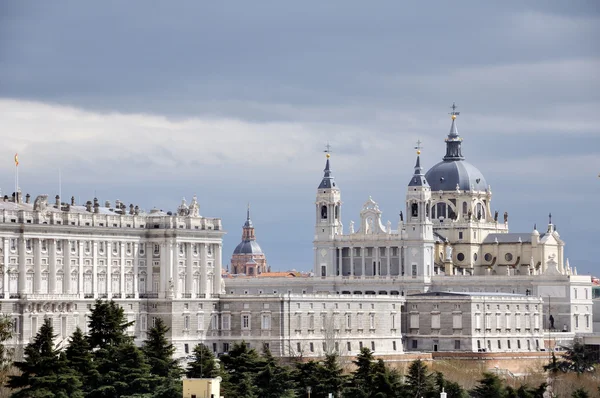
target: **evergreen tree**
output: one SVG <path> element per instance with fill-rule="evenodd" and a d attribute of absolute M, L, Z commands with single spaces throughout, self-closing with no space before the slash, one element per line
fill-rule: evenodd
<path fill-rule="evenodd" d="M 321 385 L 319 377 L 320 375 L 320 370 L 321 365 L 317 362 L 313 360 L 306 362 L 296 362 L 295 368 L 293 373 L 293 377 L 296 387 L 296 395 L 299 397 L 303 397 L 307 395 L 308 389 L 311 389 L 311 398 L 313 397 L 328 396 L 320 391 Z"/>
<path fill-rule="evenodd" d="M 127 328 L 133 324 L 133 322 L 127 322 L 124 314 L 124 310 L 117 304 L 113 301 L 104 301 L 97 299 L 90 316 L 89 327 L 90 330 L 88 339 L 91 349 L 100 348 L 104 348 L 110 345 L 115 346 L 121 344 L 130 339 L 126 332 Z"/>
<path fill-rule="evenodd" d="M 79 327 L 77 327 L 71 338 L 68 346 L 65 351 L 65 355 L 68 367 L 79 374 L 80 378 L 83 383 L 82 389 L 85 393 L 89 390 L 91 381 L 96 379 L 98 376 L 93 360 L 93 356 L 88 341 Z"/>
<path fill-rule="evenodd" d="M 42 326 L 32 342 L 25 347 L 24 354 L 24 361 L 13 363 L 22 373 L 17 376 L 11 376 L 7 385 L 11 389 L 21 389 L 11 395 L 15 398 L 71 398 L 80 398 L 84 396 L 81 390 L 82 383 L 78 376 L 68 367 L 66 358 L 54 345 L 53 339 L 55 338 L 51 319 L 46 318 Z"/>
<path fill-rule="evenodd" d="M 157 318 L 155 325 L 148 331 L 147 338 L 143 343 L 142 350 L 151 368 L 151 373 L 156 376 L 163 378 L 179 378 L 183 372 L 177 360 L 173 359 L 173 355 L 176 351 L 173 345 L 167 340 L 166 335 L 170 329 L 165 324 L 161 318 Z"/>
<path fill-rule="evenodd" d="M 263 365 L 261 357 L 255 350 L 250 348 L 246 342 L 242 341 L 233 345 L 232 349 L 227 354 L 223 355 L 220 359 L 225 375 L 222 385 L 222 395 L 227 396 L 244 397 L 248 398 L 256 396 L 257 392 L 257 388 L 254 384 L 254 376 L 261 370 Z"/>
<path fill-rule="evenodd" d="M 266 398 L 286 398 L 294 396 L 293 389 L 294 388 L 291 371 L 287 366 L 281 366 L 273 356 L 268 348 L 265 346 L 263 350 L 262 358 L 263 362 L 263 369 L 255 376 L 255 384 L 258 389 L 258 396 Z"/>
<path fill-rule="evenodd" d="M 337 354 L 333 353 L 334 354 L 326 354 L 325 358 L 319 370 L 320 379 L 322 388 L 326 394 L 331 393 L 336 397 L 341 395 L 344 386 L 346 382 L 347 378 L 343 373 L 343 370 L 339 363 Z"/>
<path fill-rule="evenodd" d="M 436 393 L 437 394 L 441 393 L 442 391 L 446 392 L 449 397 L 456 398 L 463 398 L 467 396 L 467 394 L 460 384 L 450 381 L 446 380 L 442 372 L 435 372 L 434 376 Z"/>
<path fill-rule="evenodd" d="M 432 396 L 435 392 L 435 382 L 432 374 L 428 373 L 427 365 L 419 359 L 417 359 L 410 364 L 405 380 L 406 384 L 405 389 L 410 397 L 427 397 Z"/>
<path fill-rule="evenodd" d="M 589 350 L 582 344 L 578 342 L 575 342 L 572 347 L 568 348 L 563 356 L 564 360 L 561 364 L 561 369 L 574 371 L 579 374 L 593 369 L 594 360 L 592 355 L 590 355 Z"/>
<path fill-rule="evenodd" d="M 544 370 L 549 372 L 551 376 L 554 375 L 559 372 L 560 368 L 560 364 L 556 357 L 556 356 L 553 350 L 552 355 L 550 362 L 546 365 L 544 366 Z"/>
<path fill-rule="evenodd" d="M 353 362 L 356 367 L 349 384 L 347 393 L 355 397 L 364 397 L 366 398 L 384 396 L 382 397 L 393 396 L 400 383 L 398 373 L 390 371 L 381 359 L 375 361 L 372 351 L 364 346 Z"/>
<path fill-rule="evenodd" d="M 109 346 L 96 352 L 96 356 L 97 368 L 100 376 L 87 397 L 92 398 L 106 398 L 110 397 L 121 398 L 133 396 L 138 397 L 145 397 L 152 393 L 161 380 L 157 377 L 150 374 L 151 367 L 147 363 L 141 350 L 134 345 L 132 341 L 127 341 L 115 346 Z"/>
<path fill-rule="evenodd" d="M 194 360 L 188 364 L 186 375 L 189 378 L 213 378 L 219 376 L 219 370 L 217 367 L 216 359 L 212 351 L 202 344 L 197 344 L 193 351 Z"/>
<path fill-rule="evenodd" d="M 484 373 L 483 378 L 479 381 L 479 385 L 474 388 L 471 392 L 471 395 L 476 398 L 503 398 L 505 391 L 502 381 L 495 374 L 489 373 Z"/>
<path fill-rule="evenodd" d="M 0 315 L 0 384 L 4 384 L 6 376 L 7 371 L 12 364 L 13 350 L 12 348 L 7 348 L 4 343 L 13 337 L 13 323 L 11 319 L 7 316 Z"/>

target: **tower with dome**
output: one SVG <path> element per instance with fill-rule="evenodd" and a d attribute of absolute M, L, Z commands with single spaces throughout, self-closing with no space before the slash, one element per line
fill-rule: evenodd
<path fill-rule="evenodd" d="M 235 247 L 231 260 L 232 274 L 244 274 L 250 276 L 259 275 L 269 271 L 265 255 L 256 240 L 254 227 L 250 217 L 250 207 L 248 204 L 247 213 L 247 217 L 243 226 L 242 241 Z"/>

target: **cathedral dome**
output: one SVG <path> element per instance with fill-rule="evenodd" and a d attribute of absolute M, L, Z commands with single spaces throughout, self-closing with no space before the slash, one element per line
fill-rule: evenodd
<path fill-rule="evenodd" d="M 442 191 L 456 191 L 457 189 L 463 191 L 468 191 L 472 189 L 476 191 L 484 191 L 488 189 L 486 181 L 481 172 L 473 165 L 465 161 L 462 152 L 462 139 L 458 134 L 456 123 L 456 118 L 459 113 L 455 111 L 456 107 L 453 103 L 452 121 L 451 128 L 446 140 L 446 154 L 443 158 L 443 161 L 435 165 L 426 173 L 425 177 L 431 188 L 431 192 Z"/>
<path fill-rule="evenodd" d="M 255 240 L 243 240 L 235 249 L 233 253 L 234 254 L 263 254 L 262 250 L 258 244 Z"/>
<path fill-rule="evenodd" d="M 431 168 L 426 174 L 425 178 L 429 182 L 432 192 L 441 191 L 453 191 L 457 189 L 464 191 L 471 190 L 471 186 L 476 191 L 485 191 L 488 186 L 484 177 L 480 171 L 473 165 L 463 160 L 444 160 Z"/>

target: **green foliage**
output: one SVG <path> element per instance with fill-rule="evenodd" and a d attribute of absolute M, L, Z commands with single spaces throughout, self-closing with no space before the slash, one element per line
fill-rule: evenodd
<path fill-rule="evenodd" d="M 151 368 L 151 374 L 164 378 L 172 377 L 173 378 L 179 378 L 183 371 L 179 365 L 177 360 L 173 359 L 173 354 L 176 352 L 174 346 L 167 340 L 166 335 L 170 329 L 165 324 L 161 318 L 157 318 L 155 325 L 148 331 L 147 338 L 143 343 L 142 350 Z"/>
<path fill-rule="evenodd" d="M 151 367 L 147 363 L 141 350 L 134 345 L 132 341 L 126 341 L 119 345 L 115 346 L 109 346 L 95 352 L 95 358 L 99 375 L 94 386 L 88 396 L 89 398 L 120 397 L 134 396 L 136 394 L 147 394 L 151 393 L 160 381 L 159 377 L 151 375 L 150 371 Z"/>
<path fill-rule="evenodd" d="M 560 363 L 557 359 L 555 354 L 553 350 L 552 355 L 550 362 L 546 365 L 544 366 L 544 370 L 550 373 L 551 375 L 555 375 L 556 373 L 560 371 Z"/>
<path fill-rule="evenodd" d="M 286 366 L 281 366 L 271 353 L 269 349 L 265 346 L 262 353 L 263 369 L 257 373 L 254 381 L 258 389 L 258 396 L 265 398 L 286 398 L 294 396 L 293 389 L 292 374 L 290 369 Z"/>
<path fill-rule="evenodd" d="M 303 397 L 307 395 L 307 388 L 311 388 L 311 398 L 327 398 L 329 393 L 333 393 L 336 397 L 340 396 L 346 383 L 348 378 L 343 373 L 343 371 L 339 364 L 337 355 L 333 354 L 326 356 L 325 360 L 321 362 L 314 361 L 302 362 L 297 362 L 293 375 L 293 379 L 296 384 L 296 396 Z"/>
<path fill-rule="evenodd" d="M 398 373 L 389 369 L 381 359 L 375 360 L 372 352 L 368 348 L 364 347 L 357 356 L 355 361 L 353 361 L 356 367 L 349 384 L 346 394 L 356 397 L 363 397 L 367 398 L 374 397 L 394 397 L 400 386 L 400 378 Z"/>
<path fill-rule="evenodd" d="M 471 392 L 472 397 L 479 398 L 503 398 L 505 393 L 503 382 L 495 374 L 489 373 L 484 373 L 483 378 L 479 381 L 479 385 L 474 388 Z"/>
<path fill-rule="evenodd" d="M 125 330 L 134 323 L 127 321 L 124 314 L 124 310 L 117 304 L 113 301 L 104 301 L 97 299 L 90 316 L 89 329 L 90 330 L 88 340 L 92 349 L 119 345 L 130 339 Z"/>
<path fill-rule="evenodd" d="M 212 351 L 202 344 L 197 344 L 193 351 L 194 360 L 189 363 L 186 373 L 188 378 L 211 378 L 219 376 L 219 371 L 217 367 L 216 359 Z"/>
<path fill-rule="evenodd" d="M 54 345 L 53 341 L 55 337 L 51 320 L 46 318 L 42 326 L 32 342 L 27 345 L 24 351 L 24 361 L 13 363 L 22 373 L 17 376 L 11 376 L 8 382 L 8 387 L 19 390 L 12 394 L 12 398 L 40 398 L 44 397 L 69 398 L 79 398 L 84 396 L 81 390 L 82 383 L 77 374 L 68 367 L 66 357 Z"/>
<path fill-rule="evenodd" d="M 226 396 L 245 397 L 249 398 L 256 396 L 258 388 L 253 384 L 253 377 L 262 369 L 262 360 L 259 354 L 255 350 L 250 348 L 246 342 L 242 341 L 243 342 L 234 344 L 231 350 L 220 358 L 223 367 L 223 371 L 227 373 L 228 378 L 223 380 L 222 387 L 222 395 Z"/>
<path fill-rule="evenodd" d="M 79 327 L 77 327 L 71 338 L 68 346 L 65 351 L 65 355 L 67 362 L 67 366 L 74 372 L 78 373 L 83 384 L 82 389 L 85 393 L 89 390 L 91 381 L 97 379 L 98 374 L 93 361 L 93 356 L 88 342 L 85 336 Z"/>
<path fill-rule="evenodd" d="M 428 372 L 427 365 L 422 360 L 418 359 L 410 364 L 405 380 L 406 385 L 405 390 L 408 395 L 412 397 L 431 397 L 436 392 L 434 376 Z"/>
<path fill-rule="evenodd" d="M 10 365 L 12 360 L 13 350 L 5 347 L 4 343 L 9 340 L 13 337 L 12 329 L 13 327 L 13 323 L 11 318 L 4 315 L 0 317 L 0 372 L 5 372 Z"/>
<path fill-rule="evenodd" d="M 568 348 L 567 349 L 560 364 L 560 368 L 565 372 L 569 371 L 573 371 L 580 374 L 587 371 L 593 371 L 594 367 L 593 366 L 595 362 L 588 349 L 582 344 L 575 342 L 572 347 Z"/>
<path fill-rule="evenodd" d="M 458 383 L 446 380 L 441 372 L 435 372 L 434 376 L 435 382 L 435 396 L 439 396 L 442 391 L 446 392 L 449 397 L 456 398 L 464 398 L 469 397 L 467 393 Z"/>
<path fill-rule="evenodd" d="M 571 397 L 574 398 L 589 398 L 590 396 L 586 390 L 582 388 L 576 389 L 578 390 L 573 391 Z"/>

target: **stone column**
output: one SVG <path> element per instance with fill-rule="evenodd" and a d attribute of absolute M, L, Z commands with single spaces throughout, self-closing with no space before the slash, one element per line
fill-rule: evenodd
<path fill-rule="evenodd" d="M 122 299 L 126 297 L 125 280 L 125 252 L 126 254 L 125 242 L 121 241 L 119 245 L 120 247 L 120 263 L 119 267 L 120 271 L 120 291 L 121 297 Z"/>
<path fill-rule="evenodd" d="M 56 280 L 57 276 L 56 269 L 56 239 L 49 239 L 48 242 L 49 261 L 48 268 L 48 294 L 56 294 Z"/>
<path fill-rule="evenodd" d="M 133 245 L 133 288 L 134 298 L 139 298 L 139 247 L 138 242 L 134 242 Z"/>
<path fill-rule="evenodd" d="M 41 279 L 42 275 L 41 264 L 41 240 L 38 238 L 33 239 L 34 249 L 34 278 L 33 293 L 37 294 L 41 294 Z"/>
<path fill-rule="evenodd" d="M 80 299 L 84 298 L 84 258 L 83 260 L 85 246 L 84 248 L 85 241 L 79 241 L 79 254 L 78 258 L 79 262 L 78 267 L 78 291 L 75 293 L 78 293 Z"/>
<path fill-rule="evenodd" d="M 338 248 L 336 249 L 336 253 L 338 256 L 338 267 L 340 274 L 342 277 L 344 276 L 343 271 L 343 262 L 342 260 L 343 248 Z"/>
<path fill-rule="evenodd" d="M 26 239 L 22 234 L 18 241 L 19 259 L 18 270 L 19 268 L 18 291 L 19 294 L 26 294 L 26 263 L 25 256 L 26 248 L 25 241 Z"/>
<path fill-rule="evenodd" d="M 222 244 L 217 244 L 215 253 L 214 276 L 215 281 L 214 285 L 213 290 L 215 294 L 221 294 L 222 266 Z"/>
<path fill-rule="evenodd" d="M 63 241 L 63 290 L 64 291 L 60 293 L 70 294 L 71 286 L 71 246 L 70 241 L 67 239 Z"/>
<path fill-rule="evenodd" d="M 207 273 L 206 250 L 207 250 L 206 243 L 200 243 L 200 279 L 199 283 L 200 287 L 200 294 L 207 294 L 208 292 L 206 290 L 207 282 L 208 276 L 207 278 L 208 271 Z M 207 297 L 209 296 L 204 296 Z"/>
<path fill-rule="evenodd" d="M 169 264 L 168 260 L 169 256 L 169 245 L 166 240 L 160 243 L 160 289 L 159 293 L 161 298 L 165 298 L 167 294 L 168 288 L 168 284 L 169 272 L 167 268 Z"/>
<path fill-rule="evenodd" d="M 173 291 L 172 293 L 174 298 L 179 298 L 179 278 L 178 265 L 179 261 L 178 260 L 178 249 L 176 240 L 174 239 L 171 245 L 171 262 L 170 266 L 171 272 L 171 277 L 173 285 Z"/>
<path fill-rule="evenodd" d="M 159 293 L 153 291 L 153 256 L 154 246 L 152 242 L 145 242 L 146 264 L 146 271 L 147 275 L 146 280 L 146 292 Z"/>
<path fill-rule="evenodd" d="M 386 249 L 387 266 L 386 275 L 388 278 L 391 276 L 391 251 L 389 246 L 387 246 Z"/>
<path fill-rule="evenodd" d="M 98 242 L 93 240 L 92 245 L 92 290 L 94 298 L 98 298 Z"/>
<path fill-rule="evenodd" d="M 9 298 L 9 283 L 10 283 L 8 271 L 9 267 L 9 250 L 10 238 L 3 238 L 3 262 L 4 266 L 2 278 L 3 278 L 3 289 L 2 294 L 3 294 L 2 298 Z"/>
<path fill-rule="evenodd" d="M 106 243 L 105 241 L 106 247 L 107 260 L 106 279 L 106 294 L 108 299 L 112 299 L 112 246 L 113 242 L 111 241 L 107 241 Z"/>
<path fill-rule="evenodd" d="M 364 278 L 366 276 L 365 271 L 366 270 L 365 263 L 366 259 L 365 258 L 365 251 L 366 247 L 362 245 L 361 250 L 362 268 L 362 278 Z"/>
<path fill-rule="evenodd" d="M 379 276 L 381 275 L 380 268 L 380 253 L 378 245 L 373 247 L 374 254 L 372 257 L 375 265 L 373 274 L 375 275 L 373 276 Z"/>
<path fill-rule="evenodd" d="M 354 247 L 349 247 L 350 253 L 350 274 L 353 278 L 355 274 L 354 269 Z"/>
<path fill-rule="evenodd" d="M 193 245 L 196 243 L 187 243 L 186 260 L 186 266 L 185 293 L 190 294 L 192 298 L 193 296 Z"/>

